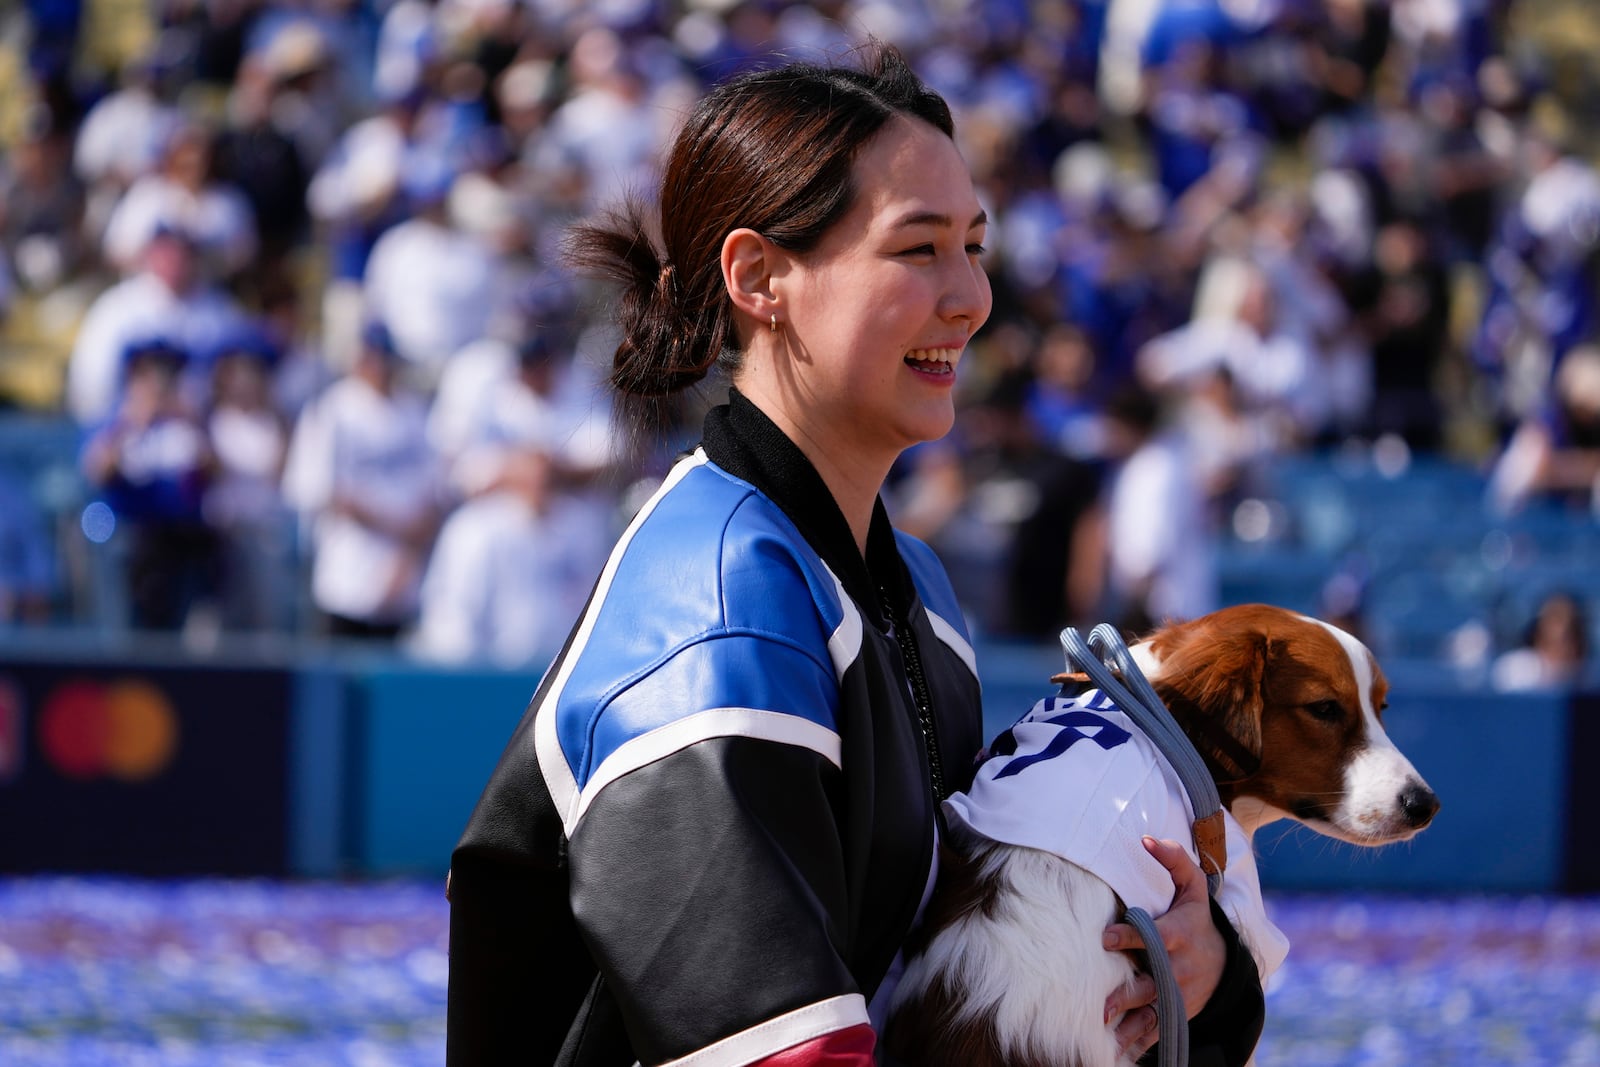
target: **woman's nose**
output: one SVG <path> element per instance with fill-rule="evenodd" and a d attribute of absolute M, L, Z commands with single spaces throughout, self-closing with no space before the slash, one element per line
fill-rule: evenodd
<path fill-rule="evenodd" d="M 992 290 L 988 277 L 981 264 L 971 259 L 966 259 L 951 270 L 943 304 L 942 311 L 946 318 L 970 320 L 973 332 L 988 318 L 992 307 Z"/>

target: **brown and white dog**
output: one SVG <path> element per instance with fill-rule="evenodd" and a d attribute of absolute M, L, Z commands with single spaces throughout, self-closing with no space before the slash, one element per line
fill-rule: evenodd
<path fill-rule="evenodd" d="M 1086 777 L 1053 758 L 1080 739 L 1079 756 L 1140 764 L 1134 754 L 1144 735 L 1091 694 L 1041 702 L 1027 718 L 997 742 L 969 792 L 952 797 L 945 865 L 895 995 L 885 1039 L 891 1056 L 918 1067 L 982 1067 L 989 1064 L 1079 1064 L 1083 1067 L 1130 1067 L 1101 1011 L 1108 996 L 1135 975 L 1134 958 L 1102 948 L 1102 932 L 1140 895 L 1149 895 L 1156 915 L 1170 902 L 1171 882 L 1164 869 L 1111 875 L 1102 868 L 1138 866 L 1139 832 L 1189 842 L 1187 825 L 1125 829 L 1125 822 L 1193 815 L 1182 802 L 1147 799 L 1170 787 L 1096 781 L 1091 803 L 1056 803 L 1080 785 L 1059 781 L 1063 773 Z M 1361 846 L 1379 846 L 1411 838 L 1431 821 L 1440 802 L 1382 728 L 1388 683 L 1368 648 L 1331 625 L 1273 606 L 1243 605 L 1163 628 L 1132 647 L 1132 655 L 1201 754 L 1216 780 L 1227 827 L 1227 867 L 1217 899 L 1256 958 L 1263 982 L 1287 952 L 1287 942 L 1266 918 L 1250 841 L 1265 823 L 1288 817 L 1330 837 Z M 1098 818 L 1081 812 L 1101 805 L 1112 811 L 1104 825 L 1090 829 L 1093 846 L 1056 845 L 1060 834 L 1083 836 L 1077 825 Z M 987 774 L 997 749 L 1012 765 Z"/>

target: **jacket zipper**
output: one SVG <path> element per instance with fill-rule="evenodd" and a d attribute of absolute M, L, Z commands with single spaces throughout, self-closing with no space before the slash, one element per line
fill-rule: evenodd
<path fill-rule="evenodd" d="M 940 802 L 946 797 L 941 760 L 931 705 L 931 698 L 916 641 L 909 622 L 897 620 L 890 600 L 886 592 L 880 589 L 885 615 L 889 619 L 902 653 L 918 714 L 918 720 L 929 768 L 930 779 L 936 811 Z"/>

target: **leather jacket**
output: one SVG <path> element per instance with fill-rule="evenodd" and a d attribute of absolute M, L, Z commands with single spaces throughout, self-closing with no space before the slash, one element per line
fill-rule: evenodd
<path fill-rule="evenodd" d="M 961 612 L 945 571 L 926 545 L 893 529 L 879 502 L 863 557 L 822 479 L 794 444 L 738 392 L 707 416 L 701 446 L 679 462 L 620 539 L 579 621 L 537 688 L 452 855 L 448 1065 L 513 1063 L 599 1066 L 666 1063 L 697 1053 L 696 1066 L 764 1061 L 868 1063 L 873 1055 L 868 1007 L 911 929 L 933 871 L 941 800 L 970 784 L 983 739 L 979 679 Z M 1219 910 L 1214 912 L 1230 947 L 1224 982 L 1190 1030 L 1196 1062 L 1243 1063 L 1259 1035 L 1263 1000 L 1253 964 Z"/>

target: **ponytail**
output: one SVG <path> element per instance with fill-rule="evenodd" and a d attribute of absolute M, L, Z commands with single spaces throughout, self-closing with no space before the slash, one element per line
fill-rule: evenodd
<path fill-rule="evenodd" d="M 631 200 L 619 210 L 604 215 L 599 221 L 576 227 L 567 238 L 566 255 L 575 267 L 619 285 L 617 312 L 621 335 L 608 378 L 621 420 L 642 434 L 660 428 L 670 411 L 670 398 L 704 379 L 719 360 L 736 360 L 737 352 L 725 337 L 730 323 L 718 262 L 715 274 L 694 290 L 654 239 L 642 205 Z"/>

